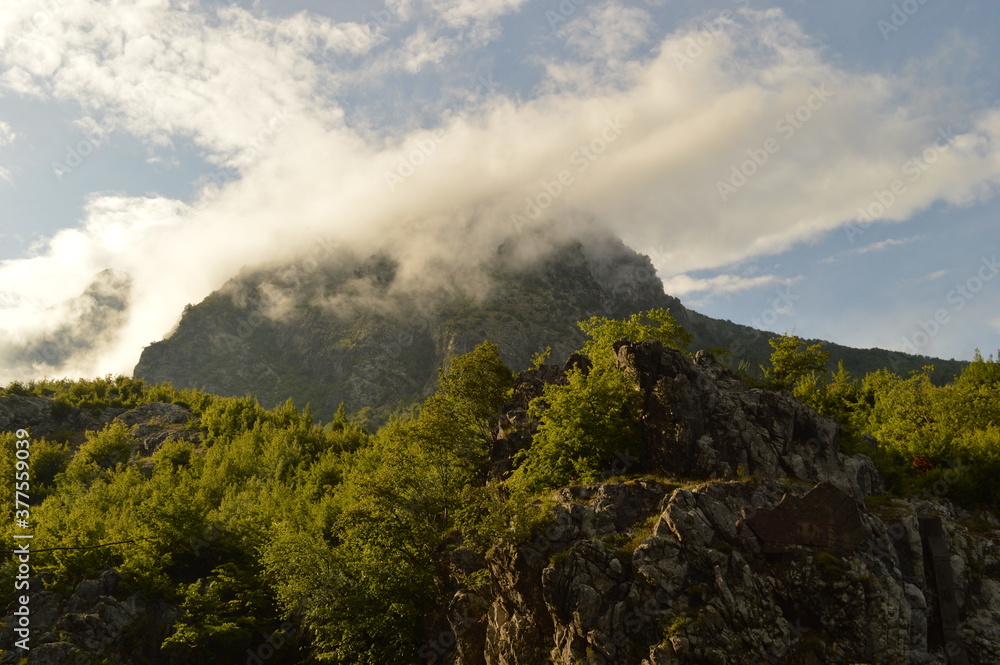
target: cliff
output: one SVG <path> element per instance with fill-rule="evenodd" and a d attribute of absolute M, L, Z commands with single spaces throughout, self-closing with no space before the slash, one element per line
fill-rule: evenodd
<path fill-rule="evenodd" d="M 651 342 L 618 344 L 617 362 L 644 398 L 642 433 L 652 454 L 636 460 L 623 451 L 614 474 L 649 469 L 651 477 L 555 490 L 551 524 L 519 547 L 501 548 L 480 561 L 462 549 L 451 556 L 456 586 L 448 610 L 455 648 L 437 656 L 451 665 L 514 665 L 600 663 L 635 665 L 806 663 L 1000 663 L 1000 552 L 995 514 L 974 515 L 949 504 L 945 485 L 938 496 L 888 500 L 881 496 L 882 481 L 868 457 L 838 453 L 838 427 L 786 394 L 749 389 L 704 353 L 693 359 Z M 499 445 L 520 435 L 523 445 L 530 445 L 530 425 L 519 417 L 523 404 L 510 407 Z M 478 568 L 489 572 L 490 585 L 479 589 L 464 588 L 457 581 Z M 523 384 L 540 381 L 537 371 L 522 379 L 521 394 L 530 394 Z"/>

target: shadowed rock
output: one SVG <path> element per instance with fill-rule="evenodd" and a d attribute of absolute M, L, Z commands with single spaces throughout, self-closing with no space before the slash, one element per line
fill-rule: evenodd
<path fill-rule="evenodd" d="M 823 417 L 789 393 L 750 388 L 706 353 L 693 358 L 655 341 L 633 342 L 622 340 L 614 344 L 617 367 L 632 380 L 641 397 L 640 433 L 646 452 L 645 467 L 687 477 L 732 479 L 751 474 L 763 478 L 791 478 L 809 483 L 830 482 L 856 498 L 883 491 L 884 483 L 870 459 L 862 455 L 846 456 L 839 453 L 839 427 L 832 419 Z"/>
<path fill-rule="evenodd" d="M 811 546 L 841 555 L 851 554 L 864 541 L 865 531 L 857 502 L 851 497 L 830 483 L 821 483 L 800 498 L 786 494 L 774 509 L 762 509 L 744 512 L 745 522 L 763 544 L 765 551 L 780 551 L 789 545 Z"/>

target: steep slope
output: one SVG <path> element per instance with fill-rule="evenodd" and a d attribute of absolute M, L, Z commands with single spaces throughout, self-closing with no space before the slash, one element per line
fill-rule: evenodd
<path fill-rule="evenodd" d="M 706 354 L 693 359 L 653 342 L 616 344 L 617 363 L 642 397 L 641 427 L 647 455 L 639 460 L 622 451 L 608 476 L 637 472 L 650 477 L 557 489 L 552 495 L 551 523 L 519 545 L 492 549 L 484 558 L 460 547 L 450 554 L 452 580 L 447 629 L 424 647 L 448 665 L 532 665 L 548 661 L 562 665 L 735 665 L 849 663 L 995 663 L 1000 657 L 998 520 L 991 512 L 972 513 L 952 506 L 942 495 L 884 501 L 882 479 L 867 456 L 839 453 L 837 423 L 819 416 L 789 394 L 750 389 Z M 523 402 L 511 405 L 496 448 L 508 452 L 507 439 L 532 440 Z M 559 371 L 523 373 L 519 389 L 540 380 L 559 381 Z M 488 575 L 489 584 L 467 585 L 477 575 Z"/>
<path fill-rule="evenodd" d="M 579 347 L 582 337 L 574 322 L 596 315 L 616 318 L 664 306 L 694 335 L 694 348 L 724 348 L 733 350 L 732 365 L 745 361 L 752 369 L 769 359 L 769 333 L 691 313 L 677 299 L 665 294 L 650 261 L 611 237 L 593 237 L 583 242 L 555 244 L 549 252 L 539 251 L 535 238 L 512 240 L 499 247 L 493 259 L 471 274 L 456 276 L 445 269 L 433 287 L 397 275 L 398 263 L 383 254 L 364 259 L 343 253 L 320 263 L 313 260 L 247 271 L 198 304 L 187 308 L 176 330 L 168 338 L 145 349 L 133 375 L 153 382 L 168 381 L 179 387 L 197 387 L 223 395 L 252 394 L 269 407 L 292 397 L 297 404 L 311 403 L 318 417 L 326 417 L 343 401 L 349 410 L 370 406 L 381 414 L 428 393 L 448 358 L 468 351 L 486 338 L 498 343 L 505 363 L 522 370 L 531 355 L 550 346 L 557 358 Z M 902 373 L 934 362 L 942 379 L 952 377 L 962 364 L 872 350 L 866 352 L 830 344 L 833 367 L 841 358 L 856 375 L 885 366 Z"/>
<path fill-rule="evenodd" d="M 594 315 L 620 317 L 650 308 L 667 307 L 683 322 L 687 314 L 680 302 L 664 294 L 647 258 L 633 253 L 617 240 L 591 244 L 570 243 L 536 259 L 525 259 L 514 241 L 499 248 L 494 259 L 464 283 L 412 286 L 397 275 L 397 263 L 383 255 L 361 260 L 346 255 L 317 266 L 284 266 L 249 272 L 233 280 L 198 305 L 188 308 L 174 334 L 144 350 L 134 375 L 154 382 L 170 381 L 179 386 L 196 386 L 222 395 L 252 394 L 268 406 L 292 397 L 298 404 L 311 403 L 317 412 L 328 413 L 343 401 L 350 410 L 370 406 L 386 410 L 426 394 L 434 385 L 438 369 L 453 355 L 467 352 L 486 338 L 499 344 L 504 361 L 518 369 L 535 353 L 551 346 L 555 354 L 566 355 L 580 344 L 582 337 L 574 322 Z"/>
<path fill-rule="evenodd" d="M 62 302 L 48 309 L 43 315 L 63 322 L 49 331 L 43 337 L 25 340 L 9 339 L 0 340 L 0 357 L 12 373 L 31 374 L 35 369 L 56 374 L 62 365 L 74 356 L 83 356 L 99 347 L 102 341 L 115 338 L 128 319 L 128 311 L 132 289 L 132 279 L 128 274 L 108 269 L 96 274 L 92 281 L 80 295 Z"/>

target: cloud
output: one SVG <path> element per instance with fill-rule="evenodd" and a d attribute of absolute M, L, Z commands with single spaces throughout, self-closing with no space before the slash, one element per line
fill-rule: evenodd
<path fill-rule="evenodd" d="M 241 164 L 254 149 L 254 141 L 278 113 L 305 113 L 332 126 L 340 120 L 339 110 L 325 108 L 324 99 L 314 94 L 335 77 L 317 64 L 324 56 L 364 52 L 371 28 L 351 23 L 335 24 L 324 18 L 298 14 L 278 21 L 256 17 L 235 5 L 219 9 L 217 25 L 208 14 L 180 10 L 167 3 L 104 3 L 80 2 L 54 4 L 44 21 L 32 22 L 33 3 L 23 3 L 8 11 L 8 22 L 30 27 L 22 38 L 9 41 L 2 51 L 6 71 L 1 84 L 10 92 L 79 103 L 105 133 L 128 132 L 153 145 L 166 146 L 183 139 L 192 140 L 211 162 Z"/>
<path fill-rule="evenodd" d="M 454 62 L 494 34 L 497 18 L 521 7 L 523 2 L 395 2 L 399 25 L 335 23 L 305 13 L 282 19 L 257 16 L 233 6 L 211 18 L 167 4 L 80 2 L 65 5 L 21 47 L 2 49 L 7 91 L 78 103 L 103 131 L 128 133 L 153 146 L 191 140 L 207 160 L 227 170 L 191 201 L 103 194 L 90 199 L 80 228 L 59 232 L 33 259 L 0 263 L 4 329 L 12 339 L 42 334 L 57 323 L 39 313 L 80 294 L 100 271 L 111 268 L 131 277 L 128 314 L 105 344 L 39 372 L 81 374 L 131 371 L 141 349 L 173 328 L 185 304 L 198 302 L 245 266 L 294 258 L 322 237 L 363 255 L 384 250 L 400 261 L 400 275 L 412 285 L 435 279 L 444 265 L 456 275 L 472 271 L 504 238 L 551 226 L 566 238 L 585 232 L 592 219 L 652 256 L 671 293 L 731 293 L 781 281 L 777 276 L 689 278 L 692 271 L 722 268 L 845 228 L 901 181 L 879 219 L 900 222 L 937 201 L 960 206 L 994 196 L 1000 179 L 1000 110 L 974 110 L 941 141 L 933 109 L 905 106 L 915 82 L 907 78 L 842 69 L 780 11 L 745 12 L 720 26 L 691 25 L 655 39 L 612 85 L 569 58 L 549 56 L 540 92 L 524 98 L 499 89 L 416 130 L 404 112 L 400 125 L 381 127 L 376 138 L 346 123 L 344 96 L 403 53 L 413 71 Z M 583 15 L 593 29 L 567 28 L 571 39 L 623 54 L 631 40 L 642 43 L 633 12 L 601 34 L 598 18 L 616 5 L 602 2 Z M 445 47 L 434 45 L 435 34 L 451 34 Z"/>
<path fill-rule="evenodd" d="M 898 280 L 896 283 L 898 287 L 913 286 L 919 285 L 937 280 L 951 273 L 951 271 L 942 269 L 942 270 L 933 271 L 924 275 L 914 278 L 910 278 Z"/>
<path fill-rule="evenodd" d="M 711 295 L 730 294 L 776 284 L 791 284 L 798 280 L 785 278 L 774 275 L 763 275 L 751 277 L 741 277 L 735 275 L 725 274 L 702 280 L 685 275 L 679 275 L 663 279 L 665 291 L 673 296 L 685 296 L 698 293 L 707 293 Z"/>
<path fill-rule="evenodd" d="M 831 264 L 838 263 L 849 257 L 857 256 L 875 252 L 880 252 L 890 248 L 906 245 L 918 240 L 922 239 L 921 235 L 903 239 L 888 239 L 843 252 L 823 259 L 819 262 L 826 264 Z"/>
<path fill-rule="evenodd" d="M 606 1 L 589 7 L 585 10 L 584 15 L 574 19 L 560 29 L 561 35 L 572 49 L 590 59 L 605 60 L 620 58 L 642 46 L 648 41 L 653 19 L 649 12 L 637 7 L 627 7 L 612 0 Z"/>
<path fill-rule="evenodd" d="M 490 23 L 507 14 L 516 12 L 529 0 L 426 0 L 423 4 L 423 8 L 436 15 L 449 24 L 464 26 Z"/>
<path fill-rule="evenodd" d="M 0 147 L 10 144 L 17 138 L 17 134 L 13 132 L 8 122 L 0 121 Z"/>
<path fill-rule="evenodd" d="M 9 124 L 0 120 L 0 148 L 11 143 L 17 138 L 17 134 L 13 132 Z M 13 184 L 13 177 L 10 169 L 0 166 L 0 179 L 7 181 L 9 183 Z"/>

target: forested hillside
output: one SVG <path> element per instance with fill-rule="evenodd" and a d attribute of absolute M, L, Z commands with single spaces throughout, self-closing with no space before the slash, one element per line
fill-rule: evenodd
<path fill-rule="evenodd" d="M 878 513 L 884 524 L 860 504 L 869 541 L 916 504 L 894 504 L 891 496 L 955 502 L 952 522 L 980 538 L 995 538 L 1000 466 L 1000 362 L 978 356 L 953 383 L 935 387 L 926 371 L 903 377 L 885 369 L 854 380 L 843 368 L 830 377 L 824 350 L 793 337 L 774 338 L 772 362 L 749 384 L 704 354 L 689 358 L 691 335 L 664 309 L 619 320 L 595 317 L 579 324 L 586 341 L 566 365 L 549 365 L 545 351 L 519 376 L 506 367 L 496 344 L 487 341 L 452 359 L 431 397 L 377 429 L 345 410 L 319 414 L 288 404 L 265 410 L 252 398 L 225 397 L 123 377 L 8 385 L 0 395 L 1 477 L 15 477 L 17 428 L 30 432 L 32 562 L 37 605 L 50 614 L 38 652 L 84 655 L 83 663 L 243 663 L 249 649 L 268 644 L 270 663 L 346 663 L 481 662 L 486 649 L 518 649 L 485 627 L 504 624 L 490 614 L 510 601 L 501 598 L 518 556 L 532 551 L 545 575 L 559 574 L 590 546 L 553 537 L 552 522 L 586 495 L 642 487 L 642 502 L 614 504 L 612 525 L 645 501 L 685 501 L 716 485 L 756 508 L 825 480 Z M 590 637 L 547 637 L 564 650 L 556 662 L 704 662 L 689 642 L 669 638 L 710 628 L 714 585 L 710 576 L 654 610 L 629 639 L 632 651 L 598 661 Z M 685 534 L 683 519 L 652 513 L 604 533 L 608 570 L 637 570 L 670 530 Z M 796 653 L 833 653 L 855 640 L 813 620 L 806 631 L 781 638 Z M 733 536 L 704 542 L 723 561 L 747 560 L 763 576 L 776 560 Z M 807 570 L 839 579 L 867 560 L 806 550 Z M 901 584 L 872 557 L 865 584 Z M 482 635 L 482 644 L 462 640 L 453 613 L 461 598 L 470 635 Z M 1000 573 L 990 558 L 973 571 L 979 581 Z M 978 654 L 1000 653 L 1000 644 L 979 635 Z M 89 612 L 102 617 L 85 626 L 65 613 Z M 879 476 L 858 451 L 872 457 L 890 492 L 882 497 Z M 969 613 L 986 589 L 967 587 Z M 4 491 L 0 510 L 13 515 L 15 497 Z M 3 525 L 3 542 L 13 550 L 15 525 Z M 5 558 L 2 578 L 14 579 L 17 563 Z M 822 415 L 813 412 L 779 389 L 790 389 Z M 494 662 L 532 662 L 516 654 Z M 742 433 L 725 429 L 748 417 Z M 924 650 L 934 647 L 925 625 Z M 12 644 L 9 625 L 1 643 Z M 2 662 L 19 662 L 9 651 Z"/>

